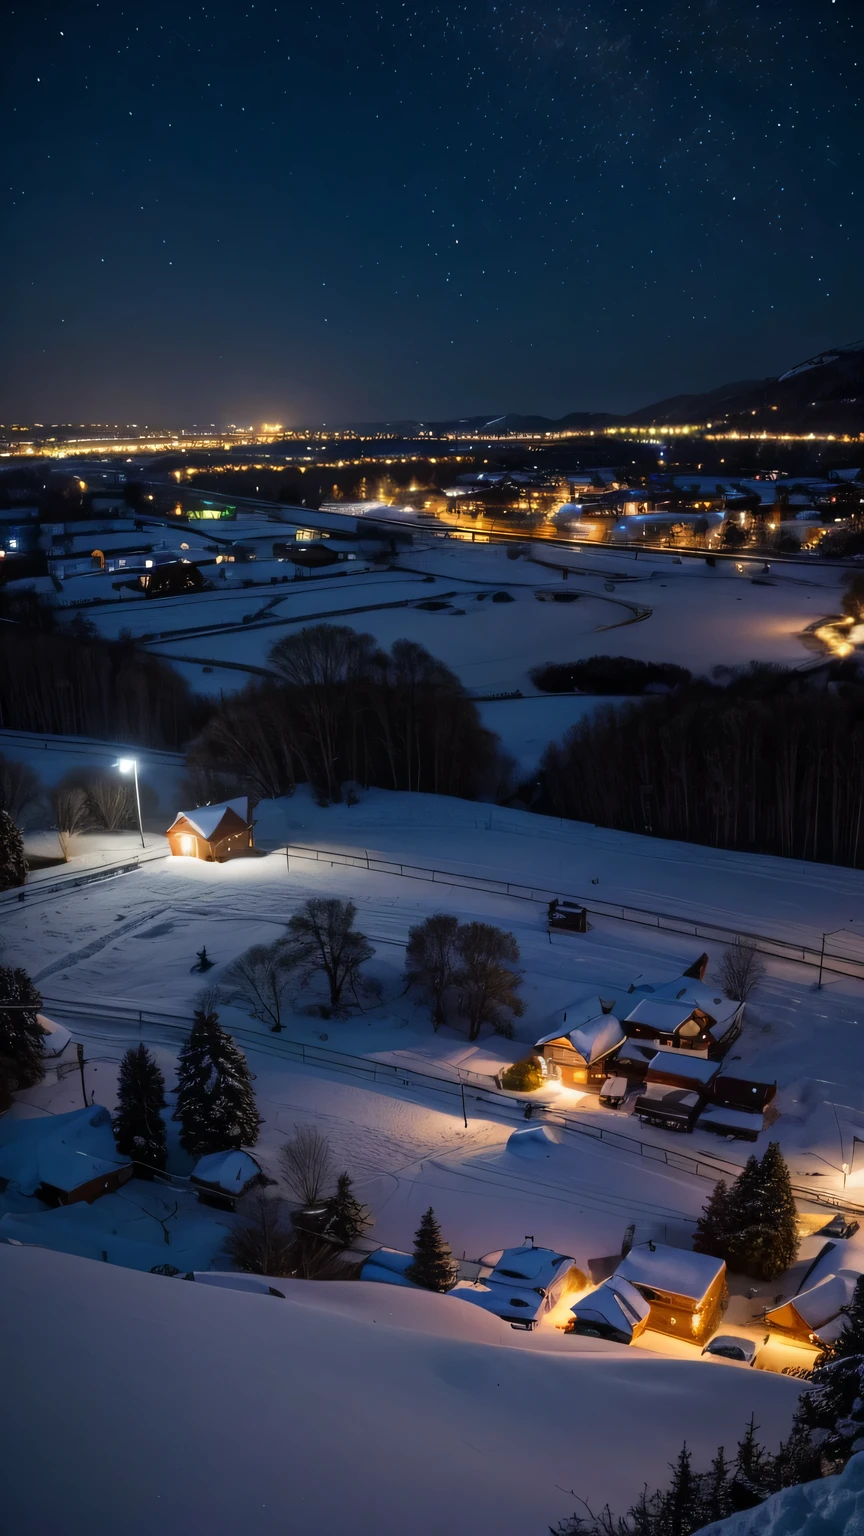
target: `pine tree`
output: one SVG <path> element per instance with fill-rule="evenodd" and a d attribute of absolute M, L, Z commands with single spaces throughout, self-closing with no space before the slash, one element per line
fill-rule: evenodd
<path fill-rule="evenodd" d="M 789 1436 L 781 1445 L 775 1464 L 774 1489 L 795 1486 L 819 1476 L 819 1450 L 814 1446 L 811 1436 L 811 1428 L 807 1415 L 807 1400 L 810 1393 L 805 1393 L 797 1406 Z"/>
<path fill-rule="evenodd" d="M 729 1235 L 729 1216 L 730 1192 L 725 1181 L 721 1179 L 717 1183 L 705 1204 L 697 1223 L 693 1241 L 693 1247 L 695 1251 L 721 1258 L 726 1258 Z"/>
<path fill-rule="evenodd" d="M 336 1192 L 326 1202 L 327 1217 L 324 1232 L 342 1249 L 350 1248 L 372 1225 L 372 1218 L 368 1208 L 355 1198 L 352 1192 L 352 1180 L 346 1172 L 338 1177 Z"/>
<path fill-rule="evenodd" d="M 456 1279 L 457 1269 L 448 1244 L 444 1241 L 432 1206 L 423 1215 L 415 1236 L 412 1265 L 405 1271 L 407 1277 L 421 1287 L 437 1292 L 445 1292 L 451 1288 Z"/>
<path fill-rule="evenodd" d="M 42 997 L 24 969 L 0 966 L 0 1057 L 11 1063 L 11 1075 L 20 1087 L 28 1087 L 40 1081 L 44 1074 L 43 1046 L 45 1037 L 37 1018 L 42 1002 Z"/>
<path fill-rule="evenodd" d="M 166 1134 L 161 1112 L 166 1106 L 164 1077 L 149 1050 L 142 1044 L 128 1049 L 121 1062 L 118 1083 L 118 1108 L 112 1124 L 117 1149 L 121 1154 L 133 1158 L 138 1177 L 152 1178 L 155 1170 L 163 1169 L 166 1161 Z"/>
<path fill-rule="evenodd" d="M 691 1468 L 691 1455 L 685 1443 L 672 1469 L 673 1477 L 670 1487 L 663 1499 L 662 1528 L 665 1536 L 691 1536 L 703 1522 L 700 1515 L 699 1483 Z"/>
<path fill-rule="evenodd" d="M 21 832 L 6 809 L 0 808 L 0 891 L 23 885 L 26 881 L 27 869 Z"/>
<path fill-rule="evenodd" d="M 752 1415 L 743 1440 L 739 1443 L 731 1481 L 730 1494 L 733 1512 L 748 1509 L 762 1502 L 771 1490 L 773 1479 L 773 1459 L 757 1440 L 755 1422 Z"/>
<path fill-rule="evenodd" d="M 727 1208 L 728 1234 L 726 1256 L 731 1268 L 762 1280 L 770 1280 L 783 1272 L 793 1263 L 798 1251 L 797 1215 L 787 1167 L 778 1144 L 772 1141 L 760 1162 L 752 1154 L 732 1187 Z"/>
<path fill-rule="evenodd" d="M 797 1212 L 791 1186 L 788 1167 L 777 1142 L 771 1142 L 761 1159 L 760 1170 L 763 1192 L 762 1227 L 764 1236 L 761 1244 L 760 1265 L 752 1271 L 756 1278 L 768 1280 L 786 1271 L 796 1261 L 799 1245 Z"/>
<path fill-rule="evenodd" d="M 703 1475 L 701 1481 L 701 1502 L 700 1517 L 703 1524 L 708 1524 L 726 1518 L 732 1511 L 732 1503 L 730 1485 L 730 1470 L 723 1446 L 720 1446 L 712 1462 L 709 1472 Z"/>
<path fill-rule="evenodd" d="M 260 1123 L 245 1057 L 232 1038 L 220 1027 L 216 1012 L 204 1005 L 196 1009 L 192 1031 L 180 1050 L 175 1116 L 182 1124 L 180 1142 L 186 1151 L 195 1155 L 256 1144 Z"/>

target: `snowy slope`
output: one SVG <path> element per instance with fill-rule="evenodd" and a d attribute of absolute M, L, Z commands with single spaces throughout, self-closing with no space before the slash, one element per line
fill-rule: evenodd
<path fill-rule="evenodd" d="M 116 1536 L 186 1533 L 321 1536 L 350 1531 L 358 1536 L 440 1536 L 441 1530 L 495 1529 L 496 1536 L 539 1536 L 576 1505 L 572 1489 L 597 1503 L 630 1501 L 645 1480 L 654 1483 L 685 1438 L 703 1461 L 721 1440 L 733 1444 L 753 1410 L 771 1446 L 787 1431 L 796 1398 L 796 1385 L 781 1377 L 632 1355 L 624 1359 L 529 1350 L 440 1335 L 442 1308 L 460 1308 L 455 1301 L 407 1291 L 397 1304 L 389 1287 L 284 1284 L 287 1300 L 165 1279 L 35 1250 L 0 1247 L 0 1287 L 16 1325 L 6 1345 L 1 1419 L 4 1450 L 4 1516 L 16 1536 Z M 497 1321 L 469 1308 L 471 1329 Z M 346 1310 L 342 1298 L 349 1289 L 359 1299 Z"/>
<path fill-rule="evenodd" d="M 864 1529 L 864 1452 L 853 1457 L 841 1475 L 810 1482 L 775 1494 L 763 1504 L 706 1527 L 700 1536 L 859 1536 Z"/>

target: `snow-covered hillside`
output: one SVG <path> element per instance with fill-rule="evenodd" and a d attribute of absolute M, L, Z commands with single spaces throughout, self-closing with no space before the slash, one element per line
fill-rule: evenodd
<path fill-rule="evenodd" d="M 864 1452 L 852 1457 L 841 1475 L 822 1479 L 784 1490 L 772 1496 L 763 1504 L 706 1527 L 700 1536 L 859 1536 L 864 1529 Z"/>
<path fill-rule="evenodd" d="M 0 1279 L 6 1316 L 16 1318 L 5 1344 L 0 1436 L 4 1447 L 3 1517 L 16 1536 L 148 1536 L 187 1533 L 321 1536 L 350 1531 L 362 1536 L 438 1536 L 441 1530 L 493 1529 L 500 1536 L 538 1536 L 575 1508 L 576 1498 L 629 1500 L 671 1460 L 685 1438 L 702 1461 L 721 1439 L 732 1445 L 754 1409 L 765 1441 L 775 1447 L 795 1410 L 796 1385 L 781 1377 L 628 1354 L 566 1354 L 512 1346 L 516 1335 L 482 1312 L 445 1297 L 378 1286 L 279 1281 L 285 1300 L 187 1283 L 61 1255 L 0 1246 Z"/>

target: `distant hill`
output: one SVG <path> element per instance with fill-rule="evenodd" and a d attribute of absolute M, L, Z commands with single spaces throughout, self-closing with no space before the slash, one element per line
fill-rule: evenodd
<path fill-rule="evenodd" d="M 826 351 L 791 368 L 778 377 L 732 382 L 706 392 L 675 395 L 642 407 L 624 416 L 603 412 L 574 412 L 557 419 L 535 414 L 486 414 L 432 421 L 407 420 L 345 424 L 358 432 L 390 431 L 399 436 L 416 436 L 419 430 L 437 434 L 525 433 L 561 430 L 598 430 L 610 425 L 677 425 L 709 423 L 731 429 L 854 434 L 864 431 L 864 340 Z"/>

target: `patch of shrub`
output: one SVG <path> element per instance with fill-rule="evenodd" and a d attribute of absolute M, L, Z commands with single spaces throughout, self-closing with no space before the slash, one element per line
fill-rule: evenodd
<path fill-rule="evenodd" d="M 513 1091 L 521 1091 L 525 1092 L 537 1090 L 544 1082 L 544 1076 L 538 1057 L 532 1056 L 516 1062 L 502 1071 L 499 1077 L 501 1087 Z"/>
<path fill-rule="evenodd" d="M 530 671 L 531 680 L 538 689 L 552 693 L 581 692 L 600 695 L 637 695 L 649 691 L 670 691 L 691 681 L 692 674 L 687 669 L 672 663 L 647 662 L 622 656 L 595 656 L 570 663 L 547 663 Z"/>

